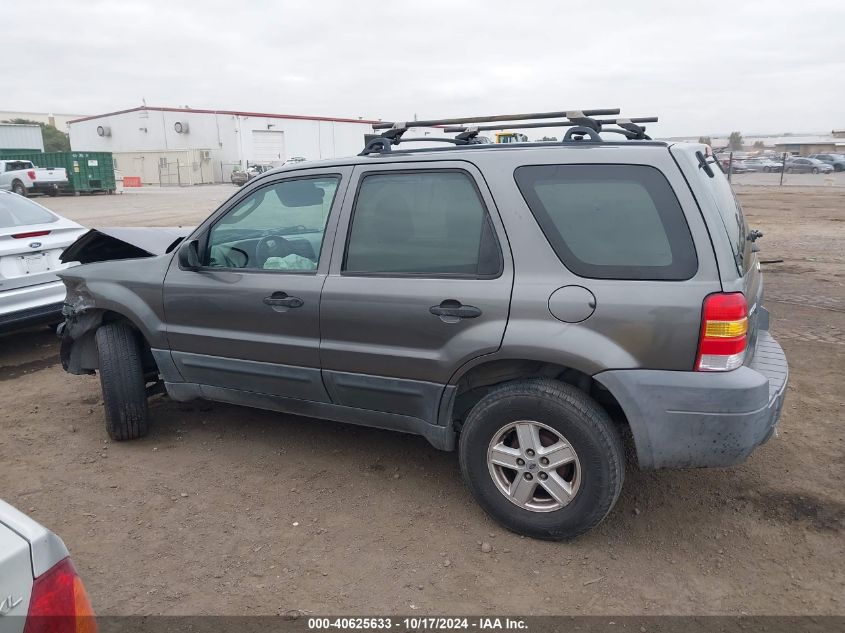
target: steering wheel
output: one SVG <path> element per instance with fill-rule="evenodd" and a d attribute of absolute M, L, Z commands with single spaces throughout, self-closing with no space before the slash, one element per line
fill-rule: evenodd
<path fill-rule="evenodd" d="M 228 268 L 245 268 L 249 262 L 248 254 L 242 249 L 235 247 L 229 247 L 228 252 L 223 252 L 222 256 Z M 231 256 L 236 253 L 243 256 L 243 260 L 239 262 Z"/>
<path fill-rule="evenodd" d="M 256 257 L 256 263 L 263 267 L 266 261 L 270 257 L 285 257 L 293 252 L 287 239 L 281 236 L 275 235 L 269 235 L 262 238 L 257 242 L 255 247 Z"/>

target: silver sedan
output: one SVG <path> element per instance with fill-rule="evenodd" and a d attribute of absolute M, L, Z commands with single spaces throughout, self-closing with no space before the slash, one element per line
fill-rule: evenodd
<path fill-rule="evenodd" d="M 87 231 L 84 227 L 58 215 L 33 201 L 13 193 L 0 191 L 0 331 L 26 326 L 39 322 L 60 321 L 65 292 L 65 286 L 54 273 L 68 267 L 58 259 L 63 250 Z"/>

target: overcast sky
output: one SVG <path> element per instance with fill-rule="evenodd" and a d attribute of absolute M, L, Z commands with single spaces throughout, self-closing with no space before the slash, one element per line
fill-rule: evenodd
<path fill-rule="evenodd" d="M 649 129 L 656 136 L 729 132 L 824 132 L 845 127 L 845 0 L 749 0 L 690 2 L 675 0 L 605 0 L 597 2 L 486 0 L 311 0 L 307 2 L 256 0 L 197 1 L 119 0 L 40 0 L 36 3 L 3 2 L 0 37 L 5 54 L 0 55 L 0 110 L 94 114 L 146 104 L 402 120 L 428 117 L 585 108 L 621 107 L 628 116 L 658 115 L 662 121 Z"/>

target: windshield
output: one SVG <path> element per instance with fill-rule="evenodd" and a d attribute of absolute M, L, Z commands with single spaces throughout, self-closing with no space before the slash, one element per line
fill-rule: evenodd
<path fill-rule="evenodd" d="M 42 207 L 19 195 L 13 194 L 0 194 L 0 229 L 48 223 L 58 221 L 57 217 Z"/>

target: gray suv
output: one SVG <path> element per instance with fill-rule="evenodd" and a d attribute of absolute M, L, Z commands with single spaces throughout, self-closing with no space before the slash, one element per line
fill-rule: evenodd
<path fill-rule="evenodd" d="M 718 467 L 739 463 L 772 435 L 782 409 L 788 363 L 770 332 L 756 243 L 761 232 L 749 229 L 728 181 L 706 145 L 652 141 L 631 120 L 602 121 L 567 112 L 563 121 L 544 123 L 571 127 L 561 143 L 479 144 L 473 138 L 484 126 L 468 127 L 441 149 L 404 149 L 400 123 L 370 142 L 359 157 L 286 166 L 254 178 L 187 235 L 156 229 L 91 231 L 63 255 L 83 264 L 60 273 L 67 287 L 61 361 L 68 373 L 100 373 L 108 434 L 117 441 L 140 437 L 148 432 L 147 396 L 160 389 L 179 402 L 198 398 L 418 434 L 441 450 L 457 450 L 466 484 L 483 509 L 508 529 L 538 538 L 569 539 L 597 525 L 611 510 L 623 486 L 625 442 L 632 441 L 640 469 Z M 605 141 L 598 132 L 621 132 L 620 141 Z"/>

